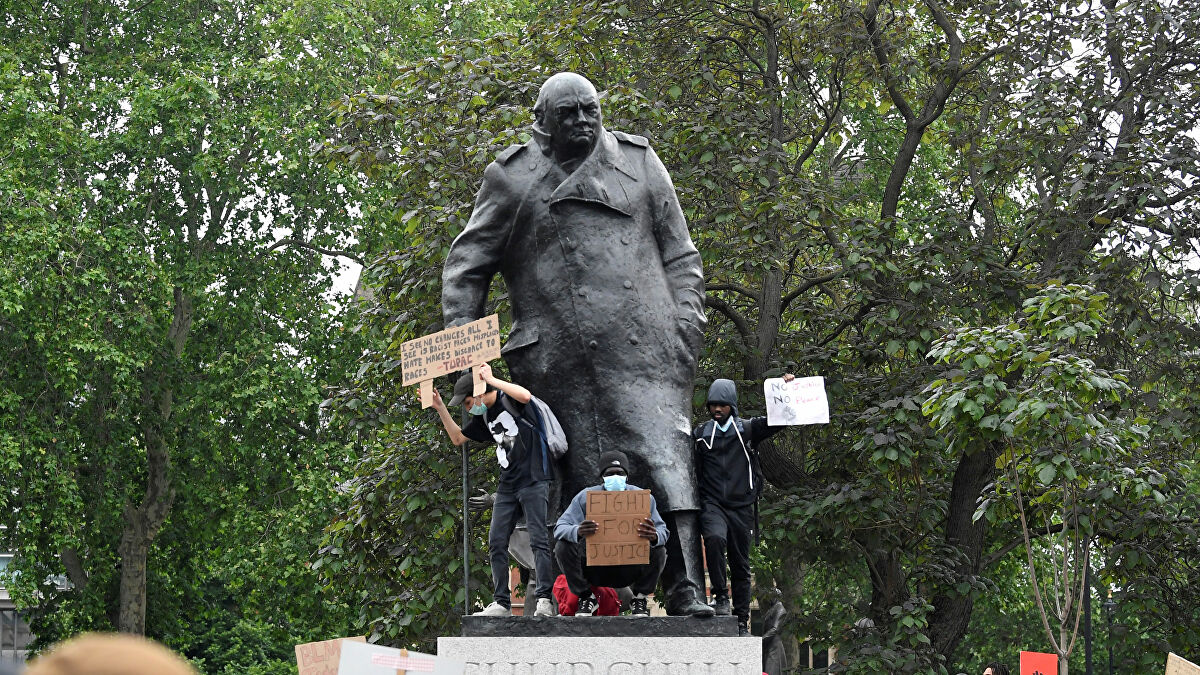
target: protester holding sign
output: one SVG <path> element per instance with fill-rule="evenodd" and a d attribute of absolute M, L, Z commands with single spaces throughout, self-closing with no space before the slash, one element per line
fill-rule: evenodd
<path fill-rule="evenodd" d="M 597 601 L 592 592 L 592 586 L 622 587 L 629 586 L 634 595 L 630 603 L 632 616 L 649 616 L 646 597 L 654 591 L 666 561 L 666 543 L 670 534 L 658 510 L 653 496 L 649 494 L 648 517 L 643 517 L 634 529 L 637 537 L 649 543 L 648 564 L 589 564 L 588 538 L 603 534 L 601 524 L 587 517 L 588 494 L 597 491 L 638 491 L 642 489 L 627 483 L 628 460 L 625 454 L 617 451 L 607 451 L 600 456 L 602 484 L 585 488 L 577 494 L 557 522 L 554 533 L 556 540 L 555 553 L 570 591 L 580 598 L 575 616 L 591 616 L 596 613 Z"/>
<path fill-rule="evenodd" d="M 551 585 L 553 579 L 547 520 L 549 494 L 553 471 L 550 456 L 539 436 L 540 431 L 530 392 L 522 386 L 496 378 L 488 364 L 479 366 L 480 376 L 487 385 L 487 391 L 480 396 L 472 396 L 474 383 L 471 373 L 465 373 L 457 380 L 449 406 L 466 406 L 473 419 L 461 429 L 435 390 L 433 394 L 433 405 L 451 441 L 458 447 L 469 439 L 485 443 L 494 443 L 496 456 L 501 468 L 489 533 L 489 555 L 494 584 L 494 602 L 477 614 L 485 616 L 511 616 L 508 542 L 520 514 L 524 512 L 535 564 L 537 606 L 534 616 L 552 616 Z"/>
<path fill-rule="evenodd" d="M 731 614 L 726 558 L 727 551 L 733 594 L 733 612 L 737 615 L 740 635 L 747 635 L 751 589 L 750 554 L 752 532 L 756 528 L 755 504 L 762 487 L 761 471 L 755 446 L 786 427 L 769 427 L 766 416 L 745 419 L 738 417 L 736 385 L 730 379 L 716 379 L 710 387 L 707 398 L 707 405 L 711 420 L 695 428 L 693 433 L 696 470 L 702 507 L 700 519 L 708 570 L 718 616 Z M 785 383 L 793 380 L 795 376 L 789 373 L 783 376 Z"/>

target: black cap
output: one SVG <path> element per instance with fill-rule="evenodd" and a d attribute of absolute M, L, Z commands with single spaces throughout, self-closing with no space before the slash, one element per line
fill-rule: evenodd
<path fill-rule="evenodd" d="M 447 405 L 450 406 L 457 406 L 461 404 L 466 397 L 473 395 L 474 385 L 473 376 L 471 371 L 465 371 L 454 384 L 453 395 Z"/>
<path fill-rule="evenodd" d="M 628 465 L 628 459 L 626 455 L 619 451 L 605 451 L 600 458 L 600 474 L 602 475 L 608 469 L 614 466 L 619 466 L 627 475 L 629 474 Z"/>

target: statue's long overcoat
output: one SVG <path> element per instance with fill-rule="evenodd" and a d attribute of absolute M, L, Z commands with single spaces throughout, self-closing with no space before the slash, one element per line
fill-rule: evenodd
<path fill-rule="evenodd" d="M 705 324 L 701 260 L 690 236 L 668 173 L 645 138 L 602 130 L 595 149 L 571 175 L 544 153 L 537 139 L 508 148 L 487 168 L 470 222 L 451 246 L 443 271 L 443 305 L 445 322 L 481 317 L 491 280 L 498 271 L 505 280 L 513 310 L 513 327 L 502 353 L 515 381 L 552 406 L 571 444 L 563 469 L 562 499 L 568 500 L 583 487 L 598 483 L 598 457 L 604 450 L 622 450 L 630 457 L 631 481 L 649 481 L 662 511 L 698 510 L 689 423 L 695 363 Z"/>

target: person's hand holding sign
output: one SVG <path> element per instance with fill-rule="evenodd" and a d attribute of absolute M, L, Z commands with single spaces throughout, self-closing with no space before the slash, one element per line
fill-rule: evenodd
<path fill-rule="evenodd" d="M 584 520 L 579 524 L 578 534 L 580 538 L 585 538 L 595 534 L 600 529 L 597 522 L 590 520 Z"/>
<path fill-rule="evenodd" d="M 489 385 L 496 386 L 497 383 L 494 381 L 494 377 L 491 366 L 486 363 L 477 366 L 480 379 Z"/>
<path fill-rule="evenodd" d="M 649 541 L 653 545 L 657 543 L 658 537 L 653 521 L 648 518 L 644 518 L 637 526 L 637 532 L 638 536 Z"/>

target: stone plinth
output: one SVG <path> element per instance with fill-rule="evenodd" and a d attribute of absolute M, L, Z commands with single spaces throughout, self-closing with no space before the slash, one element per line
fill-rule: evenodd
<path fill-rule="evenodd" d="M 466 675 L 761 675 L 761 638 L 753 637 L 511 637 L 441 637 L 438 641 L 438 655 L 467 662 Z M 651 620 L 611 617 L 631 623 Z M 557 621 L 581 622 L 586 619 L 562 618 Z"/>
<path fill-rule="evenodd" d="M 619 616 L 567 617 L 501 617 L 463 616 L 463 637 L 734 637 L 738 635 L 736 617 L 724 616 L 705 618 L 683 617 L 641 617 Z"/>

